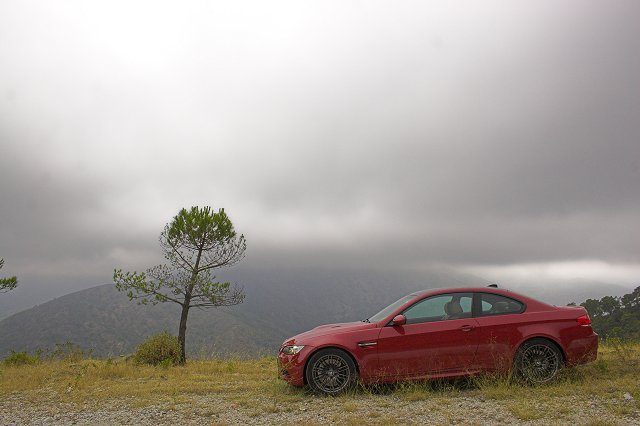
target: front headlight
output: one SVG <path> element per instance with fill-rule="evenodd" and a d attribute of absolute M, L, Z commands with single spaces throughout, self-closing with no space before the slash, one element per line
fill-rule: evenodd
<path fill-rule="evenodd" d="M 304 347 L 304 345 L 290 345 L 282 348 L 282 352 L 285 354 L 289 355 L 293 355 L 299 353 Z"/>

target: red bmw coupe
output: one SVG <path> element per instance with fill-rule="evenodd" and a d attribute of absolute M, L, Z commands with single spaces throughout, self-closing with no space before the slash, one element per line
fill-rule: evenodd
<path fill-rule="evenodd" d="M 338 394 L 352 387 L 358 379 L 365 384 L 436 378 L 450 378 L 486 372 L 513 371 L 525 380 L 534 383 L 551 381 L 562 367 L 595 361 L 597 355 L 598 337 L 592 330 L 590 319 L 584 307 L 558 307 L 549 305 L 525 296 L 491 286 L 486 288 L 465 288 L 425 290 L 407 295 L 369 318 L 358 322 L 323 325 L 288 339 L 281 346 L 278 357 L 281 378 L 296 386 L 308 385 L 315 393 Z"/>

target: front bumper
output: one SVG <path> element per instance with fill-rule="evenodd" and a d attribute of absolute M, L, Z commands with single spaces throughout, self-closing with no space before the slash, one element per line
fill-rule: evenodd
<path fill-rule="evenodd" d="M 305 383 L 304 378 L 304 370 L 307 359 L 312 350 L 312 347 L 306 346 L 298 353 L 293 355 L 288 355 L 280 351 L 278 355 L 278 365 L 279 377 L 294 386 L 302 387 Z"/>

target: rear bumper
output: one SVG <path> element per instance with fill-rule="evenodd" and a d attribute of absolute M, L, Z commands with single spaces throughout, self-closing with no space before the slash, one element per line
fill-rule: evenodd
<path fill-rule="evenodd" d="M 595 332 L 590 335 L 582 338 L 573 340 L 567 350 L 567 364 L 571 366 L 579 364 L 583 364 L 595 361 L 597 357 L 598 343 L 598 336 Z"/>

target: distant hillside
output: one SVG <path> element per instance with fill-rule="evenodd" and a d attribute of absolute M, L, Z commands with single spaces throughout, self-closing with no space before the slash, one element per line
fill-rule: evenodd
<path fill-rule="evenodd" d="M 0 356 L 11 350 L 34 350 L 38 348 L 53 348 L 55 344 L 70 341 L 84 348 L 92 348 L 96 355 L 105 356 L 131 353 L 136 345 L 150 335 L 165 330 L 175 332 L 179 315 L 176 304 L 163 304 L 155 306 L 141 306 L 129 301 L 125 295 L 117 291 L 112 284 L 92 288 L 67 295 L 14 315 L 0 322 Z M 221 310 L 213 310 L 206 313 L 193 309 L 189 324 L 190 344 L 199 351 L 214 347 L 225 347 L 227 352 L 249 351 L 254 353 L 267 346 L 274 339 L 267 329 L 258 330 Z"/>
<path fill-rule="evenodd" d="M 425 288 L 487 285 L 485 281 L 479 278 L 443 270 L 403 271 L 276 269 L 247 269 L 229 273 L 224 277 L 244 286 L 247 297 L 245 303 L 235 307 L 203 310 L 191 309 L 187 333 L 187 348 L 191 355 L 202 356 L 235 354 L 249 356 L 264 353 L 274 353 L 285 338 L 324 323 L 354 321 L 371 316 L 383 307 L 410 292 Z M 70 341 L 84 348 L 92 348 L 97 356 L 107 356 L 131 353 L 138 344 L 151 335 L 166 330 L 177 335 L 179 313 L 177 305 L 170 303 L 148 306 L 137 305 L 109 284 L 75 292 L 0 320 L 0 358 L 12 350 L 34 350 L 38 348 L 53 348 L 55 344 Z M 554 291 L 560 298 L 541 297 L 545 302 L 561 304 L 597 296 L 601 290 L 593 287 L 583 299 L 571 296 L 585 291 L 585 286 L 577 286 L 579 291 L 568 289 Z M 529 295 L 535 288 L 519 287 L 512 289 Z"/>
<path fill-rule="evenodd" d="M 308 270 L 274 270 L 263 269 L 238 271 L 225 277 L 244 286 L 247 297 L 245 303 L 236 307 L 202 310 L 194 309 L 190 311 L 187 334 L 187 348 L 192 355 L 230 354 L 251 355 L 268 352 L 273 353 L 285 338 L 323 323 L 360 320 L 374 314 L 380 309 L 405 294 L 418 289 L 443 286 L 484 285 L 484 281 L 470 276 L 434 271 L 422 273 L 413 272 L 377 273 L 368 271 Z M 105 356 L 129 353 L 149 335 L 165 330 L 176 334 L 179 316 L 178 306 L 172 303 L 149 306 L 137 305 L 109 284 L 75 292 L 13 315 L 0 321 L 0 357 L 12 350 L 34 350 L 38 348 L 53 348 L 55 344 L 70 341 L 84 348 L 92 348 L 95 355 Z"/>

